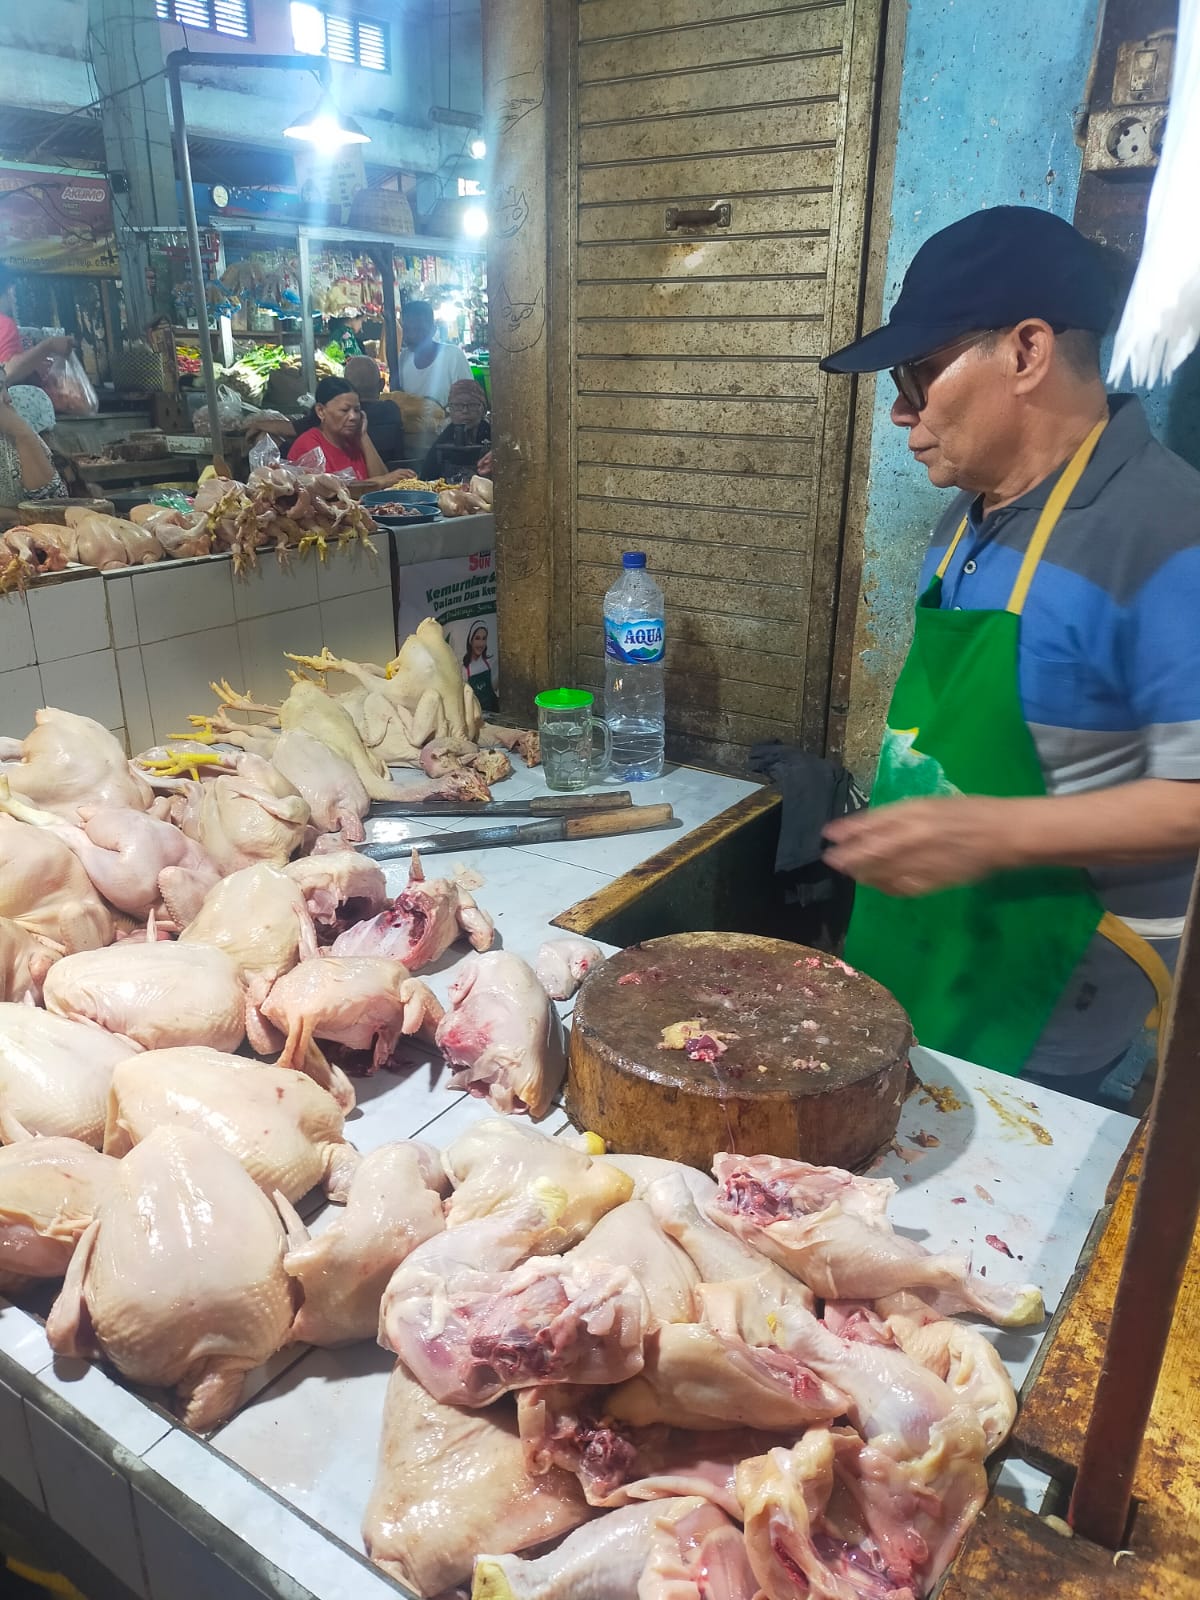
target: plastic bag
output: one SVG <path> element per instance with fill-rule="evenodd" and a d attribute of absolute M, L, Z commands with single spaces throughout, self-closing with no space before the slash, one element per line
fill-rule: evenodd
<path fill-rule="evenodd" d="M 264 433 L 256 441 L 249 451 L 249 462 L 252 469 L 262 467 L 271 468 L 282 464 L 281 454 L 274 438 L 268 433 Z"/>
<path fill-rule="evenodd" d="M 221 384 L 218 388 L 218 419 L 222 430 L 235 430 L 241 427 L 243 412 L 243 402 L 238 394 L 227 386 Z M 199 433 L 210 433 L 208 405 L 199 407 L 194 416 L 193 423 Z"/>
<path fill-rule="evenodd" d="M 192 500 L 179 490 L 165 490 L 153 493 L 150 497 L 150 503 L 156 506 L 182 512 L 189 512 L 193 510 Z"/>
<path fill-rule="evenodd" d="M 67 416 L 95 416 L 99 409 L 96 393 L 77 355 L 73 351 L 66 355 L 56 355 L 51 358 L 48 369 L 42 380 L 42 386 L 50 399 L 56 414 Z"/>

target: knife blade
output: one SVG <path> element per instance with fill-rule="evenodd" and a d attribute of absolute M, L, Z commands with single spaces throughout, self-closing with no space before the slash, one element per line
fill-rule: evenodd
<path fill-rule="evenodd" d="M 556 816 L 562 814 L 605 812 L 627 808 L 633 804 L 630 790 L 615 790 L 598 794 L 568 794 L 537 796 L 520 800 L 481 802 L 442 800 L 403 802 L 376 802 L 370 807 L 369 817 L 476 816 L 485 819 L 502 816 Z"/>
<path fill-rule="evenodd" d="M 358 852 L 377 863 L 405 859 L 414 848 L 423 854 L 458 853 L 484 848 L 565 841 L 643 831 L 666 826 L 675 820 L 672 807 L 667 804 L 623 808 L 615 811 L 548 818 L 525 825 L 504 824 L 490 828 L 447 832 L 397 841 L 371 842 L 355 846 Z"/>

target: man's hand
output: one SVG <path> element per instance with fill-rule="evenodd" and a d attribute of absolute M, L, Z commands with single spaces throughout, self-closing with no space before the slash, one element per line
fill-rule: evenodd
<path fill-rule="evenodd" d="M 416 473 L 409 468 L 401 468 L 388 473 L 382 481 L 384 487 L 410 480 L 416 480 Z"/>
<path fill-rule="evenodd" d="M 837 819 L 827 825 L 823 834 L 830 843 L 823 856 L 827 864 L 859 882 L 894 896 L 917 896 L 975 882 L 1011 863 L 1006 845 L 1012 801 L 987 797 L 963 796 L 902 801 Z"/>
<path fill-rule="evenodd" d="M 68 335 L 49 337 L 43 342 L 46 353 L 49 357 L 55 355 L 65 357 L 74 352 L 76 345 L 75 337 Z"/>

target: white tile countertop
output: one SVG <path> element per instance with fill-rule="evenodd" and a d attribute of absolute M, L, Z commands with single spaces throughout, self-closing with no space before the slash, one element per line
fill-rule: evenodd
<path fill-rule="evenodd" d="M 364 1561 L 359 1529 L 371 1486 L 390 1355 L 369 1343 L 336 1350 L 288 1349 L 253 1376 L 240 1412 L 206 1441 L 177 1426 L 154 1396 L 138 1397 L 94 1365 L 54 1361 L 36 1315 L 0 1301 L 0 1476 L 146 1600 L 238 1600 L 261 1593 L 293 1600 L 370 1600 L 403 1591 Z M 912 1056 L 917 1075 L 939 1094 L 913 1094 L 904 1106 L 897 1141 L 874 1169 L 897 1181 L 893 1215 L 900 1229 L 933 1245 L 964 1250 L 995 1279 L 1038 1282 L 1051 1312 L 1064 1290 L 1133 1124 L 1130 1118 L 1012 1081 L 961 1061 L 919 1049 Z M 429 873 L 445 873 L 460 861 L 485 878 L 475 897 L 493 915 L 502 945 L 530 960 L 561 911 L 754 791 L 753 783 L 693 769 L 672 769 L 659 782 L 633 786 L 636 805 L 670 801 L 682 822 L 674 829 L 574 843 L 456 852 L 428 861 Z M 444 1146 L 468 1123 L 492 1113 L 486 1103 L 446 1091 L 444 1069 L 416 1054 L 407 1069 L 356 1082 L 360 1104 L 347 1123 L 346 1136 L 362 1150 L 416 1135 Z M 472 818 L 371 823 L 373 839 L 456 833 L 475 825 Z M 1042 1338 L 1037 1331 L 995 1334 L 997 1347 L 1019 1385 Z M 542 774 L 520 770 L 495 790 L 498 800 L 544 791 Z M 423 976 L 443 999 L 461 950 Z M 319 1230 L 327 1209 L 315 1194 L 301 1210 Z M 407 863 L 387 868 L 391 893 L 401 887 Z M 566 1121 L 555 1111 L 542 1126 L 557 1133 Z"/>

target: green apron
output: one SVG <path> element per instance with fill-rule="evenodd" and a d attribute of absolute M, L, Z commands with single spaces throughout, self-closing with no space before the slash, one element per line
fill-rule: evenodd
<path fill-rule="evenodd" d="M 1095 934 L 1110 937 L 1148 974 L 1161 1004 L 1169 990 L 1170 975 L 1156 952 L 1103 907 L 1086 874 L 1077 868 L 1047 866 L 1002 872 L 979 882 L 915 898 L 897 898 L 862 885 L 857 887 L 845 958 L 886 986 L 909 1011 L 919 1042 L 1003 1072 L 1020 1073 Z M 1042 510 L 1006 610 L 941 610 L 942 580 L 967 525 L 965 516 L 929 587 L 917 602 L 913 644 L 894 690 L 871 806 L 915 798 L 961 794 L 1022 797 L 1046 795 L 1042 769 L 1020 702 L 1018 675 L 1020 617 L 1038 562 L 1104 427 L 1100 422 L 1072 457 Z"/>

